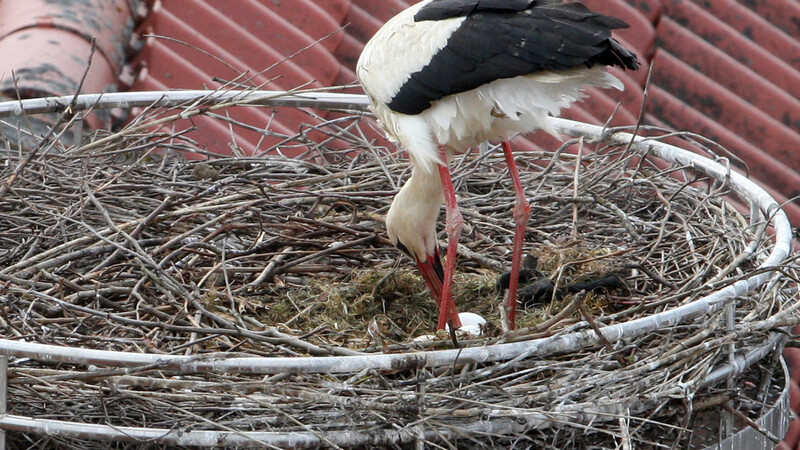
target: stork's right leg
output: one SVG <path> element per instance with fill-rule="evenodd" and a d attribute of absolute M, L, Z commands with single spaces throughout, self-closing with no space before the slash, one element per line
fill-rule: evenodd
<path fill-rule="evenodd" d="M 452 295 L 452 282 L 457 256 L 457 246 L 463 224 L 463 218 L 458 208 L 457 201 L 449 170 L 446 164 L 447 159 L 445 149 L 440 146 L 440 156 L 445 165 L 438 165 L 443 190 L 446 212 L 446 231 L 448 238 L 448 246 L 441 300 L 439 306 L 439 315 L 437 329 L 444 329 L 447 323 L 453 331 L 461 326 L 456 307 Z"/>
<path fill-rule="evenodd" d="M 530 205 L 525 196 L 523 187 L 519 178 L 519 175 L 510 145 L 506 140 L 502 144 L 510 176 L 514 187 L 515 195 L 515 206 L 513 210 L 513 215 L 515 222 L 515 229 L 512 254 L 512 261 L 508 292 L 508 296 L 505 305 L 506 325 L 509 330 L 515 329 L 515 321 L 517 301 L 517 292 L 522 253 L 524 241 L 525 230 L 531 214 Z"/>

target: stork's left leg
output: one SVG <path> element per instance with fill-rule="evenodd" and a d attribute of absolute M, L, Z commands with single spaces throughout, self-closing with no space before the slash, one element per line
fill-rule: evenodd
<path fill-rule="evenodd" d="M 455 192 L 447 163 L 446 150 L 440 146 L 440 156 L 445 165 L 438 165 L 443 190 L 446 212 L 446 231 L 448 238 L 448 246 L 441 300 L 439 306 L 439 315 L 437 329 L 444 329 L 447 323 L 453 331 L 461 326 L 456 307 L 452 295 L 452 282 L 457 256 L 457 246 L 463 224 L 463 218 L 458 208 Z"/>
<path fill-rule="evenodd" d="M 506 324 L 509 330 L 515 329 L 515 323 L 517 300 L 517 292 L 522 253 L 524 241 L 525 230 L 531 214 L 530 205 L 525 196 L 523 187 L 520 180 L 518 170 L 514 159 L 510 145 L 507 141 L 501 143 L 509 171 L 513 183 L 515 194 L 515 206 L 513 210 L 513 215 L 515 223 L 515 229 L 512 254 L 512 261 L 510 278 L 507 298 L 505 304 Z"/>

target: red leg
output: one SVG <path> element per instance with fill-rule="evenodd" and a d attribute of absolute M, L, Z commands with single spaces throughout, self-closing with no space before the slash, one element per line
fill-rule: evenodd
<path fill-rule="evenodd" d="M 446 214 L 446 231 L 448 238 L 448 248 L 441 299 L 439 306 L 440 311 L 437 325 L 437 329 L 444 329 L 446 324 L 450 325 L 451 329 L 459 328 L 461 325 L 452 295 L 452 282 L 457 256 L 457 246 L 463 224 L 463 218 L 458 208 L 455 192 L 447 165 L 446 152 L 444 148 L 440 146 L 440 155 L 445 165 L 438 165 L 444 195 Z"/>
<path fill-rule="evenodd" d="M 515 329 L 515 321 L 517 301 L 517 292 L 522 253 L 524 241 L 525 230 L 531 214 L 530 206 L 525 196 L 516 164 L 514 160 L 511 148 L 508 142 L 502 142 L 502 146 L 513 184 L 516 198 L 513 214 L 515 225 L 515 229 L 512 256 L 511 277 L 509 282 L 508 295 L 505 304 L 506 323 L 509 330 Z"/>

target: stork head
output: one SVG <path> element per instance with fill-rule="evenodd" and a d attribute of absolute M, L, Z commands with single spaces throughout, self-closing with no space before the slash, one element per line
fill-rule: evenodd
<path fill-rule="evenodd" d="M 437 246 L 434 247 L 432 254 L 428 255 L 416 256 L 398 239 L 393 239 L 392 241 L 398 249 L 414 260 L 420 273 L 424 279 L 436 302 L 440 303 L 442 294 L 444 275 L 444 269 Z"/>
<path fill-rule="evenodd" d="M 415 261 L 416 265 L 437 302 L 441 299 L 442 286 L 444 275 L 444 268 L 441 262 L 436 235 L 436 222 L 442 200 L 441 185 L 437 174 L 427 173 L 423 170 L 416 170 L 396 196 L 386 216 L 386 225 L 389 238 L 394 246 Z"/>

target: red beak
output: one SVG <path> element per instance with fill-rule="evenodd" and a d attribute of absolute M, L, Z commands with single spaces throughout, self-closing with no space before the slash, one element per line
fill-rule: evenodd
<path fill-rule="evenodd" d="M 444 268 L 442 264 L 438 248 L 436 248 L 433 255 L 428 255 L 425 262 L 416 259 L 416 264 L 439 308 L 440 312 L 439 328 L 443 328 L 443 323 L 451 323 L 451 327 L 459 328 L 461 324 L 456 308 L 451 298 L 448 302 L 448 311 L 443 311 L 442 296 L 444 276 Z M 441 319 L 443 315 L 448 319 L 444 322 Z"/>

